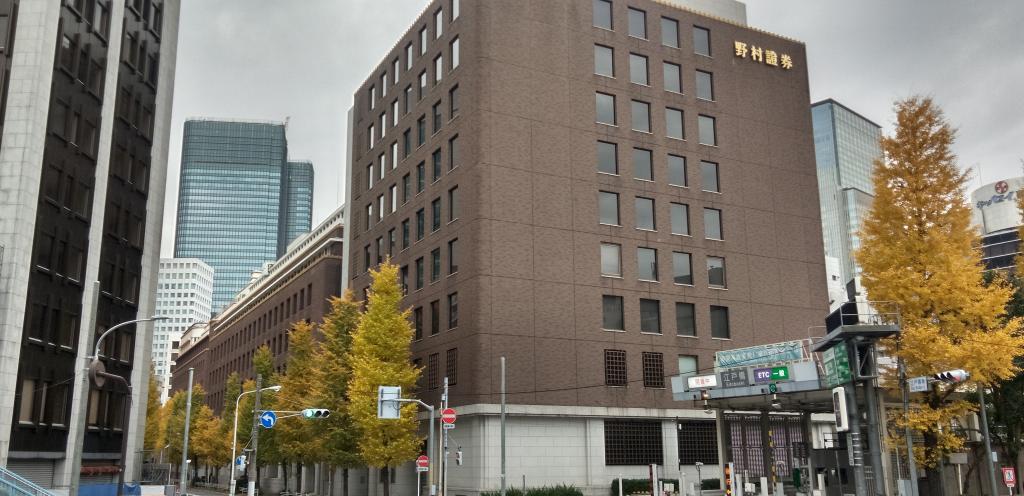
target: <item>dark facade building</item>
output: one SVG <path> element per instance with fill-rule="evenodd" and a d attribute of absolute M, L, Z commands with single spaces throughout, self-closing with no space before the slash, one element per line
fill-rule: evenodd
<path fill-rule="evenodd" d="M 265 343 L 274 354 L 276 369 L 283 372 L 288 350 L 288 331 L 292 323 L 300 321 L 319 322 L 330 309 L 329 298 L 341 295 L 342 239 L 344 228 L 344 209 L 339 209 L 313 230 L 292 243 L 291 250 L 253 279 L 217 317 L 212 320 L 206 336 L 179 355 L 172 372 L 172 387 L 175 391 L 187 388 L 188 367 L 195 368 L 194 383 L 202 384 L 207 393 L 206 402 L 214 411 L 220 412 L 223 406 L 226 380 L 232 372 L 238 372 L 244 381 L 255 378 L 252 359 L 256 350 Z"/>
<path fill-rule="evenodd" d="M 80 473 L 97 470 L 82 466 L 112 467 L 120 463 L 122 436 L 128 436 L 127 480 L 137 477 L 145 411 L 146 387 L 136 387 L 129 396 L 113 381 L 82 394 L 75 386 L 85 381 L 82 371 L 98 334 L 114 325 L 153 313 L 171 102 L 176 57 L 178 2 L 155 0 L 76 0 L 72 1 L 12 0 L 0 2 L 0 34 L 5 72 L 0 98 L 3 133 L 0 137 L 0 178 L 4 207 L 0 219 L 0 244 L 3 248 L 3 269 L 0 281 L 0 410 L 12 413 L 0 419 L 0 463 L 44 486 L 75 492 Z M 124 376 L 137 386 L 148 380 L 151 324 L 111 334 L 103 344 L 101 358 L 108 372 Z"/>
<path fill-rule="evenodd" d="M 175 258 L 199 258 L 214 268 L 214 313 L 221 311 L 248 282 L 253 271 L 283 255 L 289 243 L 310 230 L 313 192 L 313 165 L 307 161 L 289 162 L 285 125 L 281 123 L 194 119 L 185 122 L 175 244 Z"/>
<path fill-rule="evenodd" d="M 714 351 L 805 337 L 810 326 L 819 325 L 828 308 L 804 44 L 746 26 L 741 3 L 699 2 L 712 16 L 689 9 L 695 2 L 576 0 L 520 2 L 514 10 L 499 2 L 432 1 L 357 91 L 349 117 L 348 206 L 346 283 L 360 295 L 371 284 L 366 270 L 390 256 L 399 266 L 415 328 L 414 360 L 423 369 L 418 397 L 436 405 L 447 376 L 451 403 L 459 409 L 460 445 L 469 453 L 496 453 L 500 356 L 508 359 L 509 437 L 519 440 L 510 450 L 509 474 L 522 474 L 534 485 L 571 482 L 590 494 L 605 493 L 613 475 L 646 476 L 648 463 L 681 468 L 694 478 L 692 450 L 717 454 L 713 436 L 686 437 L 715 427 L 713 417 L 672 400 L 667 377 L 712 369 Z M 497 487 L 498 464 L 483 460 L 453 475 L 448 488 L 466 495 Z M 399 485 L 414 483 L 412 468 L 398 473 Z M 693 422 L 677 435 L 675 416 Z"/>

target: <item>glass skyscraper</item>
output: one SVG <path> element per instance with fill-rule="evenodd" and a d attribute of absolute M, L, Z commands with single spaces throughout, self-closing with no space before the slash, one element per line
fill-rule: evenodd
<path fill-rule="evenodd" d="M 825 256 L 837 259 L 836 271 L 829 270 L 829 285 L 837 285 L 859 291 L 859 269 L 853 257 L 853 252 L 860 247 L 858 232 L 874 197 L 871 176 L 875 160 L 882 157 L 880 146 L 881 127 L 832 99 L 813 104 L 811 108 Z"/>
<path fill-rule="evenodd" d="M 175 258 L 200 258 L 214 269 L 213 309 L 215 313 L 228 303 L 249 282 L 252 271 L 280 257 L 291 239 L 310 230 L 313 181 L 312 164 L 308 162 L 288 162 L 285 124 L 264 122 L 241 122 L 196 119 L 185 122 L 175 244 Z"/>

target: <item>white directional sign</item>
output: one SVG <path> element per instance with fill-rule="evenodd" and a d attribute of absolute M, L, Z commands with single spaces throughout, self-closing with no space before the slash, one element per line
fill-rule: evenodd
<path fill-rule="evenodd" d="M 276 414 L 272 411 L 266 411 L 261 414 L 259 418 L 261 426 L 265 428 L 269 429 L 273 428 L 276 423 L 277 419 Z"/>
<path fill-rule="evenodd" d="M 381 419 L 399 419 L 401 415 L 400 407 L 401 403 L 395 400 L 401 399 L 401 387 L 397 386 L 378 386 L 378 413 L 377 417 Z"/>
<path fill-rule="evenodd" d="M 696 389 L 713 388 L 718 386 L 717 375 L 706 375 L 702 376 L 698 376 L 688 377 L 687 380 L 688 388 L 692 390 Z"/>
<path fill-rule="evenodd" d="M 928 376 L 921 376 L 919 377 L 915 377 L 908 379 L 909 392 L 924 392 L 928 390 Z"/>

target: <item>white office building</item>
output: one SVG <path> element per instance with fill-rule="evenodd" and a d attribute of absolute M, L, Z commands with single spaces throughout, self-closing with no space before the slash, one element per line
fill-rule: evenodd
<path fill-rule="evenodd" d="M 214 271 L 208 264 L 197 258 L 167 258 L 160 260 L 156 305 L 156 315 L 168 317 L 168 320 L 157 321 L 154 327 L 152 358 L 155 374 L 161 384 L 161 403 L 167 402 L 170 386 L 170 376 L 174 358 L 177 354 L 182 334 L 195 322 L 206 322 L 211 318 L 213 289 Z"/>

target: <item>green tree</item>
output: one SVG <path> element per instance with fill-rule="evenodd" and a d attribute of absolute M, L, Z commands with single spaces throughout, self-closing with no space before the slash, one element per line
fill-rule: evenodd
<path fill-rule="evenodd" d="M 929 375 L 943 370 L 961 368 L 969 371 L 977 385 L 990 385 L 1013 376 L 1019 370 L 1013 359 L 1024 352 L 1024 340 L 1018 334 L 1020 319 L 1005 319 L 1003 313 L 1012 290 L 1000 280 L 986 287 L 974 230 L 964 192 L 966 174 L 960 171 L 951 148 L 955 134 L 938 107 L 928 98 L 913 97 L 896 103 L 896 134 L 881 140 L 884 158 L 876 162 L 873 178 L 875 198 L 861 233 L 862 246 L 855 256 L 863 269 L 862 280 L 870 300 L 898 304 L 902 326 L 899 345 L 888 350 L 904 360 L 909 376 Z M 955 388 L 937 385 L 926 393 L 907 418 L 896 418 L 897 426 L 909 425 L 924 436 L 924 446 L 915 453 L 928 472 L 934 491 L 942 486 L 937 467 L 945 454 L 962 449 L 963 441 L 948 425 L 973 407 L 970 403 L 950 398 Z"/>
<path fill-rule="evenodd" d="M 156 379 L 155 375 L 152 363 L 151 362 L 149 376 L 147 400 L 146 421 L 144 437 L 144 447 L 150 459 L 157 457 L 159 450 L 163 448 L 164 444 L 164 433 L 162 429 L 163 424 L 162 420 L 160 399 L 161 395 L 161 383 Z"/>
<path fill-rule="evenodd" d="M 318 439 L 319 449 L 329 464 L 342 468 L 343 495 L 348 496 L 349 469 L 362 466 L 363 462 L 358 453 L 356 427 L 348 410 L 348 391 L 351 375 L 348 359 L 353 334 L 358 324 L 360 315 L 360 302 L 354 301 L 352 291 L 347 289 L 340 298 L 332 298 L 330 302 L 331 310 L 324 318 L 320 326 L 322 337 L 315 360 L 318 365 L 316 379 L 319 384 L 319 404 L 331 410 L 332 415 L 323 421 L 323 432 Z"/>
<path fill-rule="evenodd" d="M 409 320 L 409 310 L 402 311 L 399 306 L 403 294 L 397 278 L 398 268 L 388 261 L 371 272 L 372 282 L 366 310 L 361 316 L 353 338 L 347 362 L 351 368 L 351 378 L 348 390 L 349 406 L 348 411 L 359 430 L 358 448 L 362 459 L 383 471 L 384 496 L 390 495 L 390 469 L 401 463 L 412 460 L 419 452 L 422 439 L 418 434 L 417 409 L 415 403 L 402 406 L 400 420 L 382 420 L 377 418 L 377 390 L 380 385 L 400 386 L 405 394 L 413 392 L 420 371 L 410 363 L 410 347 L 413 335 Z"/>
<path fill-rule="evenodd" d="M 242 391 L 242 384 L 238 372 L 234 370 L 225 381 L 225 389 L 224 402 L 221 417 L 221 431 L 230 449 L 233 440 L 235 415 L 236 401 Z M 246 419 L 242 415 L 239 411 L 240 419 Z"/>

